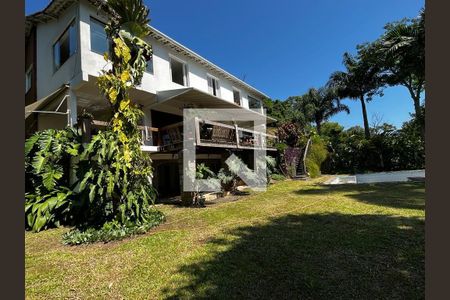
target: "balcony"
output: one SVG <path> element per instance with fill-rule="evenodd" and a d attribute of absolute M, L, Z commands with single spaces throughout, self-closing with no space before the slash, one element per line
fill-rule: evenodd
<path fill-rule="evenodd" d="M 203 147 L 229 148 L 240 149 L 263 149 L 269 151 L 276 151 L 275 147 L 277 140 L 276 136 L 239 127 L 236 125 L 231 125 L 200 119 L 195 119 L 195 145 Z M 182 149 L 183 145 L 183 122 L 179 122 L 164 127 L 158 128 L 146 126 L 138 126 L 142 133 L 142 142 L 143 150 L 154 152 L 177 151 Z M 101 127 L 108 126 L 107 122 L 93 120 L 93 125 Z"/>
<path fill-rule="evenodd" d="M 277 140 L 276 136 L 239 127 L 236 125 L 231 125 L 200 119 L 196 119 L 195 124 L 195 142 L 196 146 L 207 147 L 245 149 L 262 149 L 270 151 L 274 151 Z M 181 150 L 183 146 L 183 122 L 179 122 L 162 128 L 149 130 L 143 130 L 143 142 L 148 145 L 149 141 L 153 140 L 153 145 L 157 145 L 160 151 L 168 151 Z M 152 135 L 149 135 L 150 131 Z"/>

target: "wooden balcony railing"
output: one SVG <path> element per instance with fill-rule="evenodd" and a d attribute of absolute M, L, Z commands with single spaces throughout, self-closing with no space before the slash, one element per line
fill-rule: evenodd
<path fill-rule="evenodd" d="M 245 149 L 257 149 L 276 150 L 275 147 L 277 140 L 276 136 L 239 127 L 236 125 L 230 125 L 207 120 L 195 119 L 195 140 L 196 146 L 228 148 Z M 142 132 L 142 144 L 148 146 L 159 146 L 160 151 L 170 151 L 182 149 L 183 143 L 183 122 L 179 122 L 161 128 L 157 128 L 146 126 L 139 126 Z M 107 126 L 106 122 L 94 121 L 94 125 L 101 126 Z"/>

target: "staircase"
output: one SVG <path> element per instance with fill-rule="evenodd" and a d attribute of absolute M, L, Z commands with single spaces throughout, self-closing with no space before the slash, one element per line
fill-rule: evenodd
<path fill-rule="evenodd" d="M 309 178 L 306 168 L 306 156 L 309 149 L 311 143 L 311 139 L 308 139 L 306 146 L 302 154 L 298 157 L 296 165 L 296 174 L 293 178 L 293 180 L 308 180 Z"/>

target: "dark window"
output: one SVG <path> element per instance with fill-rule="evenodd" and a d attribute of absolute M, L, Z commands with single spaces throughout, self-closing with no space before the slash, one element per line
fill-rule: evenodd
<path fill-rule="evenodd" d="M 25 77 L 25 93 L 26 93 L 31 89 L 32 83 L 32 73 L 33 69 L 32 65 L 31 65 L 26 72 Z"/>
<path fill-rule="evenodd" d="M 54 64 L 55 70 L 59 69 L 71 56 L 75 53 L 77 45 L 77 38 L 76 33 L 75 22 L 73 21 L 60 37 L 54 45 L 53 48 L 54 60 Z"/>
<path fill-rule="evenodd" d="M 109 51 L 109 44 L 107 36 L 105 29 L 105 24 L 91 17 L 90 22 L 90 31 L 91 51 L 92 51 L 103 55 L 104 53 Z"/>
<path fill-rule="evenodd" d="M 261 101 L 258 100 L 250 96 L 248 97 L 249 103 L 249 108 L 255 110 L 260 111 L 261 105 Z"/>
<path fill-rule="evenodd" d="M 170 63 L 171 65 L 171 69 L 172 81 L 175 83 L 182 85 L 187 85 L 186 66 L 184 63 L 179 61 L 175 59 L 171 59 Z"/>
<path fill-rule="evenodd" d="M 153 69 L 153 56 L 151 59 L 147 61 L 146 72 L 147 72 L 151 74 L 153 74 L 154 70 Z"/>
<path fill-rule="evenodd" d="M 241 105 L 241 95 L 239 90 L 235 89 L 233 89 L 233 94 L 234 102 L 239 105 Z"/>
<path fill-rule="evenodd" d="M 220 89 L 219 82 L 216 78 L 209 76 L 207 76 L 208 84 L 208 88 L 209 92 L 215 96 L 220 97 Z"/>

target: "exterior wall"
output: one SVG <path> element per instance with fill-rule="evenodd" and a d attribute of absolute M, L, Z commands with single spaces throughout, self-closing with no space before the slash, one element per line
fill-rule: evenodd
<path fill-rule="evenodd" d="M 183 55 L 173 51 L 168 47 L 148 36 L 147 41 L 152 45 L 153 51 L 153 66 L 154 74 L 145 73 L 140 87 L 137 88 L 154 94 L 158 91 L 183 88 L 186 87 L 172 82 L 170 66 L 170 55 L 185 62 L 188 66 L 188 86 L 196 88 L 202 91 L 208 92 L 207 73 L 219 79 L 221 98 L 228 101 L 233 102 L 233 83 L 229 80 L 224 78 L 196 62 L 191 60 Z M 82 60 L 81 66 L 84 80 L 87 80 L 87 75 L 98 76 L 100 71 L 107 65 L 101 54 L 91 51 L 90 38 L 90 18 L 93 17 L 100 21 L 106 22 L 105 16 L 98 14 L 97 9 L 92 6 L 85 1 L 81 1 L 80 12 L 80 35 L 81 37 L 80 48 Z M 244 108 L 248 108 L 248 91 L 242 88 L 238 87 L 241 92 L 241 104 Z"/>
<path fill-rule="evenodd" d="M 36 79 L 36 29 L 34 28 L 31 32 L 26 41 L 25 50 L 25 73 L 32 65 L 32 79 L 31 88 L 25 95 L 25 106 L 31 104 L 37 100 Z"/>
<path fill-rule="evenodd" d="M 99 76 L 100 71 L 108 65 L 101 55 L 91 51 L 90 38 L 90 17 L 106 22 L 106 16 L 85 0 L 81 0 L 65 11 L 57 20 L 43 24 L 37 25 L 37 61 L 36 65 L 37 73 L 37 99 L 45 97 L 65 83 L 76 85 L 88 81 L 90 76 L 95 77 Z M 220 91 L 220 97 L 225 100 L 233 102 L 233 83 L 198 63 L 179 53 L 176 53 L 168 47 L 148 36 L 147 41 L 153 46 L 153 64 L 154 74 L 145 73 L 141 85 L 138 89 L 154 94 L 158 91 L 183 88 L 185 87 L 172 82 L 170 66 L 170 59 L 171 55 L 187 63 L 188 75 L 188 86 L 208 93 L 207 74 L 210 74 L 219 79 Z M 73 19 L 75 19 L 78 36 L 78 43 L 76 52 L 54 73 L 53 66 L 53 44 L 64 31 Z M 241 92 L 241 106 L 249 109 L 248 100 L 249 91 L 242 87 L 237 87 Z"/>
<path fill-rule="evenodd" d="M 64 31 L 69 25 L 71 21 L 75 19 L 77 33 L 79 29 L 78 22 L 79 5 L 74 4 L 63 13 L 57 20 L 43 24 L 39 24 L 37 27 L 37 60 L 36 64 L 37 76 L 37 99 L 40 99 L 48 95 L 53 92 L 64 84 L 74 82 L 81 71 L 80 56 L 80 41 L 78 40 L 77 50 L 75 52 L 58 70 L 54 71 L 53 65 L 53 45 Z"/>

